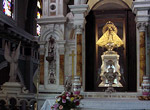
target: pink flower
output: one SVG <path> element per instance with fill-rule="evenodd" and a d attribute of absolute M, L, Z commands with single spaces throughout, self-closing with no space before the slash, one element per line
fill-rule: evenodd
<path fill-rule="evenodd" d="M 54 104 L 53 107 L 56 108 L 60 105 L 58 104 Z"/>
<path fill-rule="evenodd" d="M 68 91 L 66 94 L 67 98 L 68 97 L 71 95 Z"/>
<path fill-rule="evenodd" d="M 63 108 L 62 104 L 61 106 L 60 104 L 59 109 L 62 110 Z"/>
<path fill-rule="evenodd" d="M 56 110 L 57 110 L 57 106 L 58 108 L 59 104 L 54 104 L 51 108 L 51 109 Z"/>
<path fill-rule="evenodd" d="M 80 93 L 80 91 L 74 91 L 75 96 L 76 95 L 79 95 Z"/>
<path fill-rule="evenodd" d="M 62 103 L 66 103 L 66 99 L 62 99 Z"/>

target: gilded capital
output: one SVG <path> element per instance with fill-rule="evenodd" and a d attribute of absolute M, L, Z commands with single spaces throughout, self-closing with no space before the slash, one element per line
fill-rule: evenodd
<path fill-rule="evenodd" d="M 148 22 L 137 22 L 137 27 L 140 32 L 145 32 L 148 25 Z"/>

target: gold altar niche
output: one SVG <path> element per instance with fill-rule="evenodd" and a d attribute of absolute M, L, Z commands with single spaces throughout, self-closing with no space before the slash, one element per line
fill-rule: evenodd
<path fill-rule="evenodd" d="M 118 53 L 112 50 L 115 48 L 121 47 L 123 45 L 123 41 L 121 40 L 117 34 L 117 30 L 118 31 L 116 26 L 110 21 L 108 21 L 105 25 L 102 30 L 103 34 L 99 40 L 98 40 L 96 44 L 101 47 L 103 47 L 107 49 L 108 50 L 104 52 L 102 56 L 101 54 L 102 61 L 100 77 L 102 81 L 101 82 L 99 85 L 99 87 L 108 87 L 106 91 L 107 92 L 113 92 L 115 91 L 113 87 L 123 87 L 121 83 L 120 82 L 121 76 L 120 72 L 119 57 Z"/>

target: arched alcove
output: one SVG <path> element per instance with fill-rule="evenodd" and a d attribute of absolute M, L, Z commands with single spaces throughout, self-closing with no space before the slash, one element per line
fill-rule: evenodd
<path fill-rule="evenodd" d="M 99 83 L 101 82 L 100 77 L 99 75 L 101 70 L 100 68 L 102 63 L 101 56 L 105 50 L 104 48 L 99 47 L 96 45 L 96 41 L 102 36 L 102 29 L 106 22 L 111 21 L 115 24 L 118 29 L 118 36 L 122 39 L 124 43 L 123 47 L 115 49 L 115 51 L 117 51 L 120 56 L 119 62 L 120 66 L 120 70 L 122 75 L 121 80 L 122 85 L 123 83 L 123 88 L 116 88 L 117 91 L 123 91 L 121 92 L 130 91 L 135 92 L 136 90 L 136 35 L 135 16 L 132 12 L 130 7 L 131 7 L 130 3 L 126 1 L 122 0 L 112 0 L 114 1 L 106 0 L 100 0 L 96 2 L 95 0 L 94 0 L 89 13 L 86 18 L 87 23 L 86 24 L 85 40 L 86 42 L 86 68 L 85 77 L 86 75 L 85 82 L 85 90 L 88 91 L 103 91 L 107 88 L 103 87 L 98 87 Z"/>
<path fill-rule="evenodd" d="M 95 5 L 99 4 L 104 5 L 104 3 L 107 4 L 117 2 L 117 4 L 120 3 L 120 4 L 124 4 L 130 8 L 132 7 L 132 4 L 133 0 L 89 0 L 88 3 L 90 11 L 94 6 L 95 8 Z M 108 8 L 108 7 L 107 6 L 107 8 Z M 110 8 L 110 7 L 109 6 L 109 8 Z"/>

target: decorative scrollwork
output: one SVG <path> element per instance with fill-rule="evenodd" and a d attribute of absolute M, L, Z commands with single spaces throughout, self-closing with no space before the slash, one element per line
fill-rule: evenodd
<path fill-rule="evenodd" d="M 143 32 L 141 31 L 146 31 L 146 27 L 148 26 L 148 22 L 137 22 L 137 27 L 139 30 L 139 31 Z"/>

